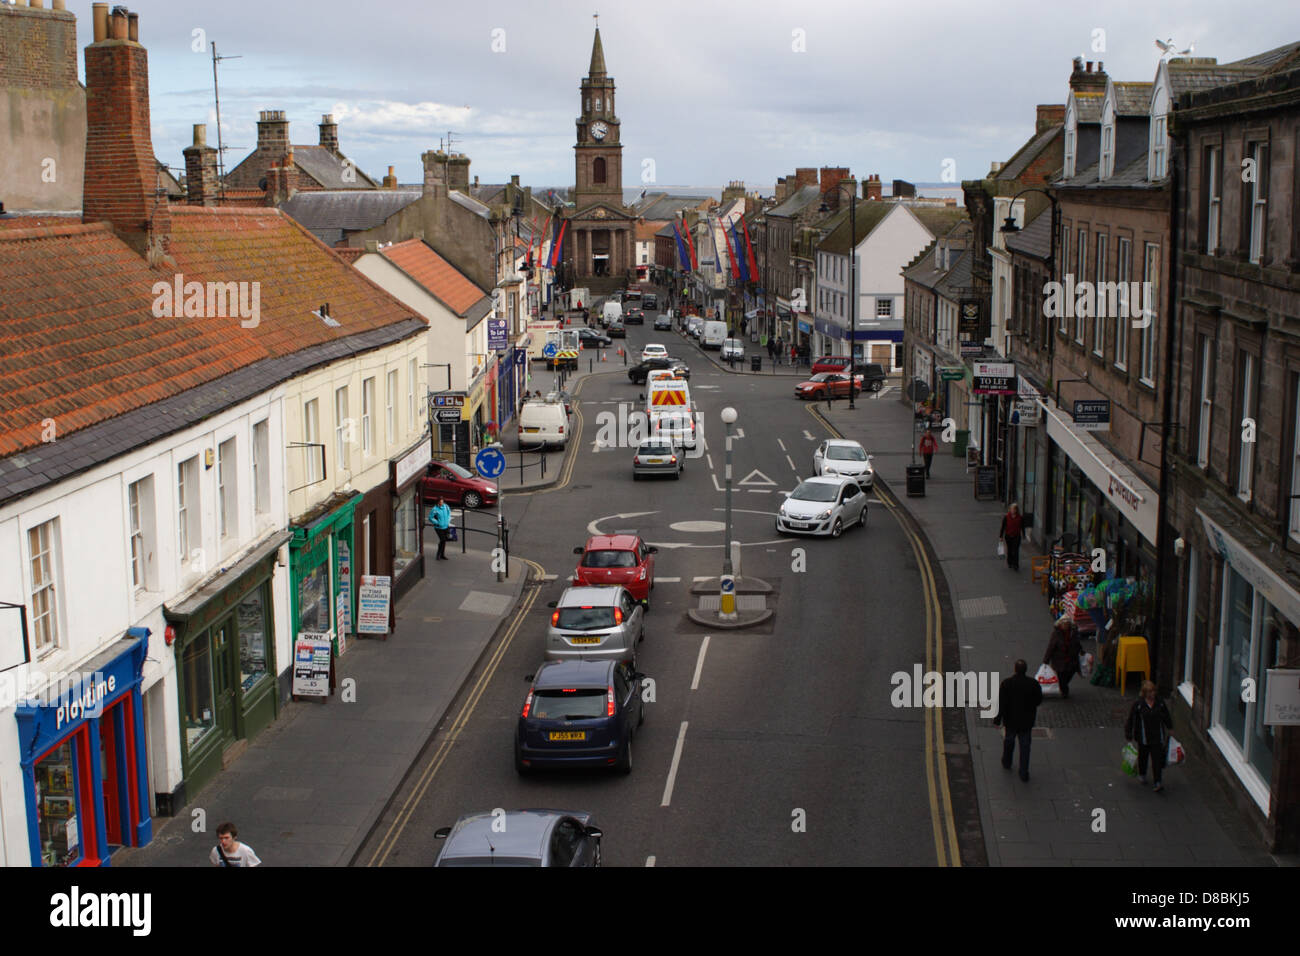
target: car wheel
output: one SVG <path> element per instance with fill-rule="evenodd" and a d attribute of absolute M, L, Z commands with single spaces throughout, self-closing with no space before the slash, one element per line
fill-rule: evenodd
<path fill-rule="evenodd" d="M 515 761 L 515 769 L 520 776 L 528 776 L 531 772 L 531 768 L 523 763 L 523 762 L 516 752 Z"/>
<path fill-rule="evenodd" d="M 632 755 L 632 742 L 630 732 L 625 745 L 616 765 L 617 770 L 623 774 L 631 774 L 633 762 Z"/>
<path fill-rule="evenodd" d="M 834 522 L 831 532 L 831 536 L 834 538 L 839 538 L 843 531 L 843 524 L 841 519 L 837 517 Z"/>
<path fill-rule="evenodd" d="M 639 706 L 638 727 L 642 726 L 644 723 L 645 717 L 644 700 L 642 700 Z"/>
<path fill-rule="evenodd" d="M 879 380 L 876 380 L 871 383 L 870 387 L 871 391 L 875 392 L 879 392 L 883 386 L 883 382 Z"/>
<path fill-rule="evenodd" d="M 674 473 L 674 478 L 675 480 L 679 480 L 681 476 L 681 470 L 680 467 L 678 471 Z"/>
<path fill-rule="evenodd" d="M 601 854 L 599 841 L 597 841 L 595 846 L 593 867 L 597 868 L 601 867 Z"/>
<path fill-rule="evenodd" d="M 476 510 L 481 506 L 482 502 L 480 495 L 471 491 L 464 494 L 462 505 L 471 510 Z"/>

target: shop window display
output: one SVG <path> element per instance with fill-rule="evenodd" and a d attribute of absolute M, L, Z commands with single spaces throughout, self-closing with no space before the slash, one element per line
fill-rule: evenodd
<path fill-rule="evenodd" d="M 213 728 L 215 721 L 214 717 L 211 660 L 209 636 L 205 633 L 190 643 L 185 649 L 182 661 L 182 675 L 185 691 L 185 723 L 186 741 L 188 748 Z"/>
<path fill-rule="evenodd" d="M 244 599 L 238 608 L 240 678 L 242 689 L 246 692 L 267 673 L 266 646 L 267 624 L 263 598 L 263 589 L 259 588 Z"/>
<path fill-rule="evenodd" d="M 74 770 L 75 745 L 72 739 L 47 754 L 34 768 L 42 866 L 65 866 L 76 861 L 81 855 L 76 786 Z"/>
<path fill-rule="evenodd" d="M 331 629 L 330 620 L 328 577 L 327 565 L 323 562 L 301 578 L 299 586 L 299 606 L 300 632 L 328 633 Z"/>
<path fill-rule="evenodd" d="M 420 517 L 417 499 L 417 485 L 409 489 L 399 498 L 394 507 L 394 577 L 400 576 L 404 571 L 419 555 L 419 529 Z"/>

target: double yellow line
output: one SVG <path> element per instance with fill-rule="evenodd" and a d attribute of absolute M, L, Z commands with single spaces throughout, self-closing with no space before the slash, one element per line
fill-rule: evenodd
<path fill-rule="evenodd" d="M 961 862 L 947 772 L 942 709 L 926 707 L 924 711 L 924 739 L 926 772 L 936 856 L 939 866 L 961 866 Z M 878 482 L 874 487 L 877 497 L 891 512 L 911 544 L 920 572 L 925 607 L 926 635 L 924 647 L 926 671 L 942 672 L 943 664 L 942 641 L 943 637 L 942 620 L 935 573 L 922 540 L 905 519 L 895 498 Z M 816 407 L 810 405 L 806 409 L 834 437 L 844 439 L 843 434 L 820 414 Z"/>
<path fill-rule="evenodd" d="M 543 589 L 535 586 L 525 596 L 509 627 L 467 697 L 451 728 L 421 773 L 385 834 L 366 865 L 371 867 L 384 865 L 431 783 L 465 728 L 479 701 L 532 607 Z M 540 581 L 545 574 L 545 569 L 530 559 L 518 559 L 531 568 Z"/>

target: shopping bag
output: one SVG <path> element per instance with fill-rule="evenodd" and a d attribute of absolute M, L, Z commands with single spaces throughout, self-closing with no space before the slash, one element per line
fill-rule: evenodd
<path fill-rule="evenodd" d="M 1088 651 L 1080 655 L 1079 662 L 1079 671 L 1081 676 L 1085 679 L 1090 679 L 1095 661 L 1094 655 Z"/>
<path fill-rule="evenodd" d="M 447 530 L 448 536 L 447 540 L 453 542 L 458 541 L 458 534 L 457 527 L 453 525 L 450 525 Z"/>
<path fill-rule="evenodd" d="M 1034 678 L 1039 684 L 1044 696 L 1059 696 L 1060 692 L 1059 678 L 1053 668 L 1047 664 L 1041 664 Z"/>
<path fill-rule="evenodd" d="M 1137 777 L 1137 768 L 1138 752 L 1136 746 L 1131 742 L 1127 742 L 1122 751 L 1122 768 L 1123 772 L 1130 776 Z"/>
<path fill-rule="evenodd" d="M 1168 742 L 1166 760 L 1166 765 L 1173 765 L 1181 763 L 1185 760 L 1185 753 L 1184 749 L 1174 736 L 1170 735 Z"/>
<path fill-rule="evenodd" d="M 1003 540 L 999 540 L 996 547 L 996 553 L 998 557 L 1005 557 L 1006 551 L 1005 544 Z"/>

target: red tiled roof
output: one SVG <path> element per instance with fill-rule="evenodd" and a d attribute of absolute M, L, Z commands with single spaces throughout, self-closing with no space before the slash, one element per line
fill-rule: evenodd
<path fill-rule="evenodd" d="M 58 437 L 170 397 L 264 359 L 285 356 L 335 339 L 420 317 L 349 266 L 298 225 L 273 208 L 252 210 L 173 206 L 171 251 L 176 267 L 151 269 L 103 223 L 18 228 L 0 220 L 0 350 L 6 357 L 0 371 L 0 457 L 40 444 L 44 420 L 53 419 Z M 186 281 L 259 283 L 259 325 L 243 329 L 240 318 L 155 318 L 155 282 L 173 283 L 178 272 Z M 327 301 L 339 328 L 328 327 L 311 312 Z"/>
<path fill-rule="evenodd" d="M 351 265 L 365 253 L 363 248 L 334 246 L 332 250 Z"/>
<path fill-rule="evenodd" d="M 412 239 L 392 245 L 381 250 L 382 254 L 416 281 L 426 288 L 458 315 L 463 316 L 478 302 L 488 294 L 438 254 L 424 240 Z"/>

